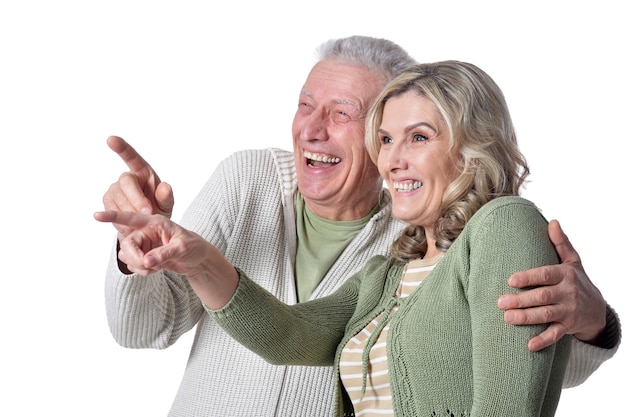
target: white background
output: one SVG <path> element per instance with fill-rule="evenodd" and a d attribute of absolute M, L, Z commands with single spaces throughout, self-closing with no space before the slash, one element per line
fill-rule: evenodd
<path fill-rule="evenodd" d="M 0 4 L 0 137 L 2 268 L 0 379 L 2 383 L 0 414 L 10 416 L 60 415 L 67 416 L 166 416 L 180 381 L 192 340 L 191 333 L 165 351 L 132 350 L 119 347 L 110 336 L 105 317 L 103 287 L 105 268 L 114 236 L 113 227 L 93 221 L 91 213 L 102 208 L 101 195 L 126 167 L 104 143 L 110 134 L 126 137 L 173 187 L 178 202 L 173 216 L 176 221 L 221 159 L 235 150 L 273 146 L 291 149 L 290 127 L 298 93 L 311 66 L 314 48 L 325 39 L 358 34 L 389 38 L 403 46 L 420 62 L 451 59 L 471 61 L 489 72 L 505 92 L 532 175 L 525 196 L 535 201 L 549 218 L 558 218 L 583 258 L 586 270 L 611 304 L 626 318 L 624 295 L 624 211 L 621 202 L 625 144 L 624 125 L 626 86 L 623 67 L 625 31 L 620 3 L 609 0 L 500 2 L 473 1 L 321 1 L 310 2 L 72 1 L 23 1 Z M 623 348 L 582 386 L 564 391 L 558 416 L 618 415 L 623 409 L 623 381 L 626 356 Z"/>

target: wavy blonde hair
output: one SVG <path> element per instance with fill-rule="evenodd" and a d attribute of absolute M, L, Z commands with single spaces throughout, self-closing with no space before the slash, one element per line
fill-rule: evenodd
<path fill-rule="evenodd" d="M 503 93 L 491 77 L 475 65 L 458 61 L 444 61 L 428 64 L 419 64 L 409 68 L 389 83 L 378 97 L 368 114 L 366 125 L 366 147 L 371 158 L 376 164 L 381 146 L 378 133 L 387 99 L 412 91 L 433 102 L 450 131 L 450 151 L 452 155 L 459 155 L 459 169 L 462 173 L 449 186 L 443 196 L 440 217 L 434 226 L 437 248 L 445 252 L 458 236 L 474 213 L 487 202 L 499 196 L 518 195 L 530 172 L 525 158 L 518 147 L 515 131 Z M 426 252 L 427 246 L 424 227 L 409 225 L 392 245 L 392 256 L 405 262 L 423 257 Z"/>

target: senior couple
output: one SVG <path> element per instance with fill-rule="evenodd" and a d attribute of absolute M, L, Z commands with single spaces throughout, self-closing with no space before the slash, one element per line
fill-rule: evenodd
<path fill-rule="evenodd" d="M 170 220 L 174 204 L 172 188 L 121 137 L 109 137 L 108 144 L 129 166 L 103 197 L 105 211 L 94 214 L 97 220 L 115 224 L 117 236 L 106 277 L 107 316 L 113 336 L 123 347 L 164 349 L 195 327 L 195 338 L 184 375 L 169 416 L 213 416 L 446 415 L 554 415 L 562 387 L 577 386 L 616 352 L 622 337 L 618 317 L 586 275 L 579 257 L 556 221 L 546 222 L 533 203 L 518 196 L 529 170 L 517 141 L 504 96 L 494 81 L 474 64 L 452 61 L 418 65 L 401 47 L 385 39 L 354 36 L 325 42 L 318 49 L 319 58 L 302 86 L 292 127 L 293 153 L 278 149 L 244 150 L 223 160 L 177 224 Z"/>

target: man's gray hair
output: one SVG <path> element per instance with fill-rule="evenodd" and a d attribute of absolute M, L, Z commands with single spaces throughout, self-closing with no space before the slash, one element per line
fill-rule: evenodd
<path fill-rule="evenodd" d="M 417 63 L 404 49 L 395 43 L 386 39 L 355 35 L 350 37 L 327 40 L 317 47 L 317 57 L 319 61 L 327 60 L 340 62 L 362 66 L 385 75 L 388 81 L 394 78 L 407 68 Z"/>

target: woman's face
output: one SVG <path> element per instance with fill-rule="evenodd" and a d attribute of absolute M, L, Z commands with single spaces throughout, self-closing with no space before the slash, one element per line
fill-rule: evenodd
<path fill-rule="evenodd" d="M 412 91 L 390 98 L 385 105 L 378 134 L 381 145 L 378 161 L 379 172 L 386 182 L 393 199 L 393 215 L 398 219 L 414 225 L 423 226 L 428 230 L 439 217 L 444 193 L 447 188 L 460 173 L 449 150 L 450 135 L 447 127 L 435 105 L 428 99 Z"/>

